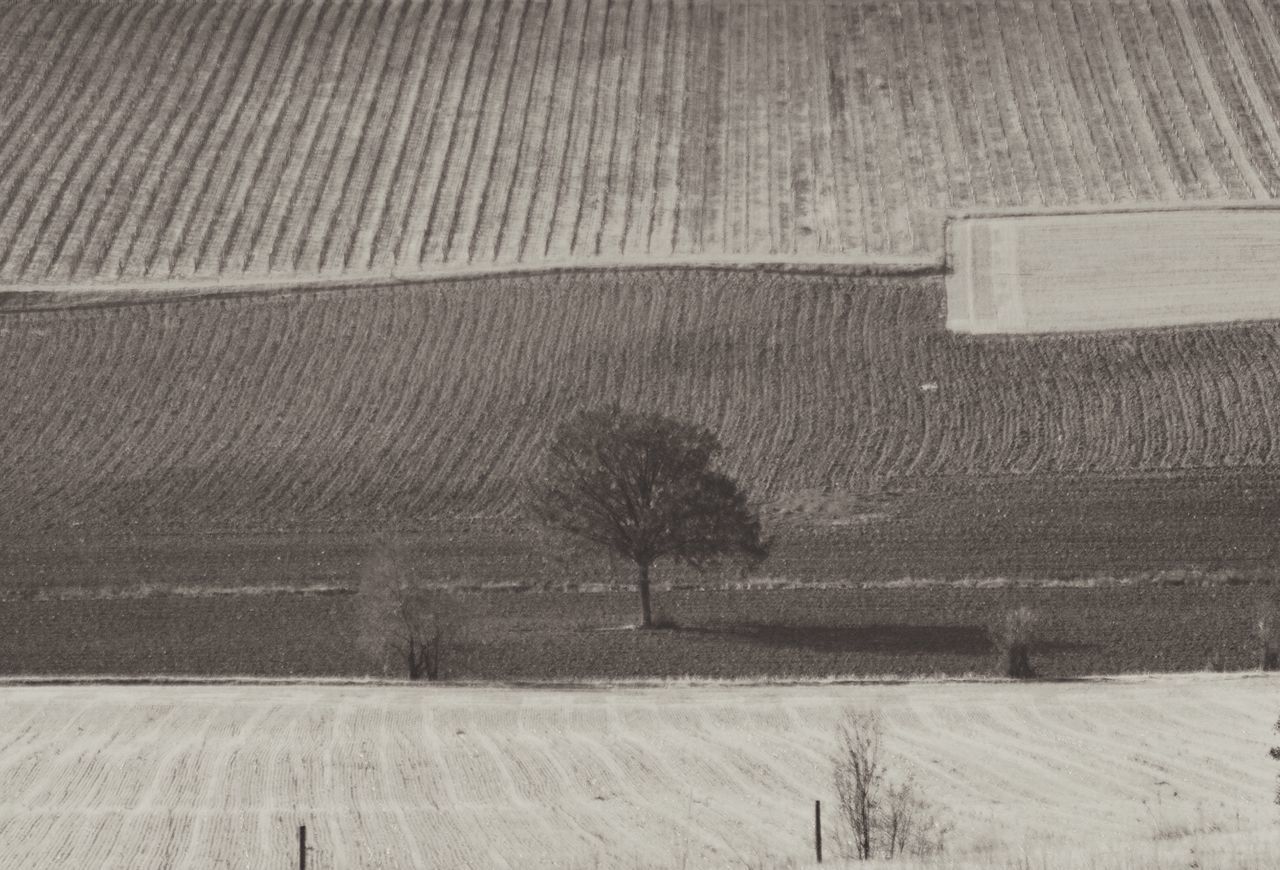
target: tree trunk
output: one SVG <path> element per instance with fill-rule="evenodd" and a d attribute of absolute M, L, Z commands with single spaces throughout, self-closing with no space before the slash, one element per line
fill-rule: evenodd
<path fill-rule="evenodd" d="M 639 572 L 639 579 L 638 583 L 642 610 L 642 619 L 641 628 L 652 628 L 652 618 L 650 594 L 649 564 L 645 563 L 638 564 Z"/>
<path fill-rule="evenodd" d="M 1033 678 L 1035 674 L 1030 662 L 1030 650 L 1026 644 L 1015 643 L 1010 646 L 1007 653 L 1006 672 L 1009 677 L 1024 679 Z"/>
<path fill-rule="evenodd" d="M 407 658 L 408 676 L 410 680 L 417 680 L 419 677 L 417 665 L 417 653 L 415 640 L 411 635 L 408 639 L 407 654 Z"/>

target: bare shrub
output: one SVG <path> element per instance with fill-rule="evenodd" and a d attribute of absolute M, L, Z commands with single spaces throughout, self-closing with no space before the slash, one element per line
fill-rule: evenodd
<path fill-rule="evenodd" d="M 653 608 L 652 615 L 652 628 L 657 629 L 675 629 L 679 627 L 675 609 L 670 604 L 659 601 Z"/>
<path fill-rule="evenodd" d="M 1267 601 L 1260 605 L 1254 627 L 1255 637 L 1259 643 L 1260 655 L 1260 668 L 1264 671 L 1280 670 L 1280 612 L 1274 602 Z"/>
<path fill-rule="evenodd" d="M 912 777 L 895 776 L 889 769 L 883 739 L 883 721 L 878 712 L 850 712 L 845 714 L 838 726 L 839 747 L 834 776 L 841 825 L 845 836 L 840 839 L 846 858 L 863 860 L 907 855 L 926 856 L 941 853 L 948 828 L 938 823 L 932 809 Z"/>
<path fill-rule="evenodd" d="M 992 638 L 1002 655 L 1001 669 L 1004 674 L 1013 678 L 1025 679 L 1035 677 L 1035 672 L 1029 659 L 1034 645 L 1038 619 L 1034 611 L 1028 606 L 1021 606 L 1007 612 L 1002 621 L 991 629 Z"/>
<path fill-rule="evenodd" d="M 415 582 L 412 571 L 392 547 L 379 549 L 365 564 L 357 594 L 358 636 L 360 644 L 380 665 L 384 676 L 398 670 L 412 679 L 436 680 L 444 675 L 444 661 L 459 633 L 461 610 L 455 597 L 444 590 L 424 588 Z"/>
<path fill-rule="evenodd" d="M 1280 761 L 1280 747 L 1272 747 L 1269 751 L 1270 757 L 1274 760 Z M 1280 804 L 1280 782 L 1278 782 L 1275 798 L 1275 803 Z M 1280 720 L 1278 720 L 1273 729 L 1280 733 Z"/>

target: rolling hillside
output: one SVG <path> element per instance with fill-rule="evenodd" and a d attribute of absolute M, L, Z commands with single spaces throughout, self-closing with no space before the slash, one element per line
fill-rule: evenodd
<path fill-rule="evenodd" d="M 941 3 L 922 0 L 465 0 L 228 0 L 59 0 L 14 0 L 0 11 L 0 284 L 8 287 L 278 276 L 415 274 L 500 265 L 615 259 L 932 259 L 941 255 L 941 209 L 976 205 L 1045 205 L 1272 198 L 1280 191 L 1280 10 L 1263 0 L 987 0 Z"/>
<path fill-rule="evenodd" d="M 519 480 L 532 468 L 556 423 L 580 407 L 613 401 L 675 414 L 714 426 L 726 445 L 725 465 L 765 501 L 803 492 L 863 492 L 875 481 L 975 475 L 1102 474 L 1280 467 L 1280 324 L 1258 324 L 1120 334 L 974 338 L 948 332 L 943 325 L 943 280 L 936 276 L 871 277 L 762 270 L 607 270 L 467 279 L 369 288 L 0 313 L 0 392 L 0 440 L 7 454 L 0 486 L 0 523 L 15 531 L 122 523 L 153 530 L 358 527 L 513 514 Z"/>

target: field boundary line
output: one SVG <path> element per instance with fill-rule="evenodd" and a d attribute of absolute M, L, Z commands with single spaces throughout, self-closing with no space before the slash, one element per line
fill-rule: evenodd
<path fill-rule="evenodd" d="M 170 675 L 141 676 L 97 675 L 0 675 L 0 688 L 83 686 L 197 686 L 224 687 L 287 686 L 325 688 L 409 688 L 428 693 L 434 690 L 477 690 L 510 689 L 560 691 L 589 691 L 712 688 L 771 688 L 845 686 L 952 685 L 1022 685 L 1157 684 L 1165 682 L 1280 681 L 1280 673 L 1253 671 L 1170 671 L 1060 677 L 1040 677 L 1030 680 L 975 674 L 956 676 L 846 675 L 800 678 L 759 676 L 728 678 L 683 677 L 665 678 L 489 680 L 421 681 L 375 677 L 291 677 Z"/>
<path fill-rule="evenodd" d="M 218 296 L 241 292 L 292 291 L 301 292 L 332 289 L 353 289 L 408 284 L 543 275 L 660 271 L 768 271 L 805 276 L 864 277 L 884 276 L 911 277 L 940 274 L 944 267 L 943 256 L 879 255 L 821 258 L 770 256 L 736 258 L 710 255 L 698 256 L 587 261 L 558 260 L 539 263 L 484 266 L 464 266 L 327 275 L 314 273 L 285 275 L 279 273 L 245 274 L 226 278 L 156 279 L 0 284 L 0 295 L 102 293 L 151 293 L 158 298 L 174 293 L 176 298 L 191 298 L 195 294 Z M 106 304 L 119 304 L 119 300 L 107 300 Z"/>
<path fill-rule="evenodd" d="M 1280 211 L 1280 199 L 1268 198 L 1204 201 L 1166 202 L 1155 201 L 1118 204 L 1051 206 L 987 206 L 971 208 L 951 209 L 945 213 L 945 221 L 984 218 L 1044 217 L 1083 215 L 1154 214 L 1169 212 L 1195 212 Z"/>

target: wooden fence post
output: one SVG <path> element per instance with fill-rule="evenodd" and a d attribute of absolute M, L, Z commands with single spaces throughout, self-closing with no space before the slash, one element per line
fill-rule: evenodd
<path fill-rule="evenodd" d="M 299 850 L 299 870 L 306 870 L 307 860 L 306 829 L 306 825 L 300 825 L 298 830 Z"/>
<path fill-rule="evenodd" d="M 814 827 L 816 858 L 818 864 L 822 863 L 822 841 L 821 818 L 821 800 L 815 800 L 814 815 Z"/>

